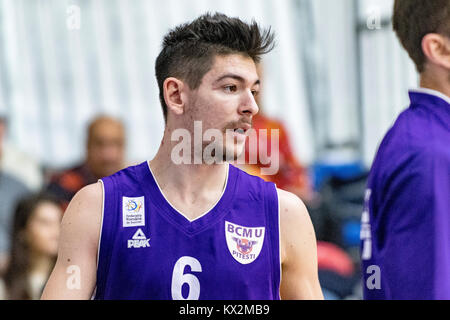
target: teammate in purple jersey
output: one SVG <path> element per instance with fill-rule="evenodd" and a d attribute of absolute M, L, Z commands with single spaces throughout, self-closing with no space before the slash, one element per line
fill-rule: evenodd
<path fill-rule="evenodd" d="M 421 88 L 410 91 L 411 105 L 398 118 L 381 143 L 370 173 L 365 208 L 362 217 L 361 242 L 365 299 L 450 299 L 450 0 L 423 1 L 419 0 L 396 0 L 394 7 L 394 28 L 401 42 L 415 62 L 420 75 Z"/>
<path fill-rule="evenodd" d="M 43 294 L 44 299 L 281 299 L 323 299 L 318 277 L 316 242 L 314 230 L 305 206 L 298 197 L 258 178 L 249 175 L 226 162 L 236 160 L 243 150 L 247 132 L 251 127 L 252 118 L 259 110 L 254 98 L 260 89 L 256 66 L 261 56 L 273 49 L 273 35 L 270 30 L 261 30 L 256 23 L 247 24 L 238 19 L 219 14 L 205 14 L 192 22 L 176 27 L 165 37 L 162 50 L 156 62 L 156 73 L 166 126 L 161 145 L 154 159 L 134 167 L 130 167 L 83 189 L 74 197 L 63 218 L 58 260 Z M 211 128 L 220 134 L 214 138 L 213 163 L 196 157 L 211 145 L 205 143 L 183 150 L 183 161 L 174 160 L 180 153 L 177 133 L 186 133 L 196 141 L 196 123 L 202 125 L 201 137 Z M 70 282 L 75 274 L 80 276 L 79 286 Z"/>

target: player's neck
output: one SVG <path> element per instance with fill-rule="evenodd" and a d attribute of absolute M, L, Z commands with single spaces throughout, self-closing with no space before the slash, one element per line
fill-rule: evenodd
<path fill-rule="evenodd" d="M 223 192 L 226 182 L 228 167 L 228 163 L 207 165 L 208 164 L 176 164 L 171 157 L 172 147 L 168 141 L 162 144 L 154 159 L 149 162 L 152 173 L 167 200 L 173 205 L 187 216 L 194 218 L 201 213 L 210 209 L 212 205 L 218 201 Z M 195 204 L 191 208 L 189 204 Z"/>
<path fill-rule="evenodd" d="M 450 73 L 443 71 L 440 72 L 434 72 L 432 75 L 431 72 L 425 72 L 421 74 L 420 79 L 420 87 L 434 90 L 440 92 L 450 98 Z"/>
<path fill-rule="evenodd" d="M 150 162 L 150 167 L 153 173 L 158 179 L 158 184 L 163 185 L 172 184 L 176 186 L 178 190 L 185 190 L 189 193 L 191 190 L 201 191 L 202 189 L 209 190 L 212 188 L 220 188 L 223 186 L 227 173 L 228 163 L 207 165 L 209 164 L 175 164 L 166 154 L 162 154 L 158 153 Z"/>

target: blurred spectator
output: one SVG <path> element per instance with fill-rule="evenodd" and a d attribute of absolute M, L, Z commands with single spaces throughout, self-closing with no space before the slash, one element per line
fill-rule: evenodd
<path fill-rule="evenodd" d="M 11 221 L 11 217 L 17 200 L 29 192 L 27 186 L 16 177 L 7 172 L 3 166 L 0 166 L 0 272 L 4 267 L 6 262 L 7 254 L 9 250 L 9 238 Z M 4 146 L 6 131 L 6 120 L 0 116 L 0 162 L 2 162 L 6 151 L 5 144 Z"/>
<path fill-rule="evenodd" d="M 313 192 L 307 169 L 299 163 L 294 154 L 289 141 L 289 135 L 286 129 L 282 123 L 276 119 L 270 118 L 263 114 L 261 110 L 258 114 L 253 117 L 252 126 L 257 132 L 258 140 L 257 148 L 253 148 L 257 152 L 256 156 L 250 154 L 252 148 L 249 148 L 247 139 L 246 148 L 246 159 L 257 158 L 257 164 L 247 164 L 241 168 L 249 174 L 261 176 L 264 180 L 273 182 L 280 188 L 293 193 L 300 197 L 306 203 L 313 201 Z M 266 165 L 260 161 L 259 154 L 267 154 L 269 160 L 273 158 L 272 150 L 270 150 L 271 142 L 271 130 L 279 129 L 279 169 L 277 173 L 273 175 L 261 175 L 261 168 L 266 167 L 270 167 L 271 163 Z M 267 129 L 267 140 L 265 144 L 259 141 L 261 138 L 259 133 L 261 129 Z M 260 147 L 267 147 L 267 151 L 260 151 Z"/>
<path fill-rule="evenodd" d="M 334 244 L 327 242 L 321 241 L 317 241 L 318 259 L 318 268 L 321 270 L 329 270 L 334 272 L 344 277 L 350 277 L 354 274 L 355 270 L 351 257 L 341 248 Z"/>
<path fill-rule="evenodd" d="M 338 246 L 332 243 L 322 241 L 318 241 L 317 246 L 318 262 L 319 278 L 324 296 L 325 300 L 342 300 L 355 295 L 355 287 L 359 280 L 359 275 L 354 266 L 354 261 L 348 254 L 348 253 Z"/>
<path fill-rule="evenodd" d="M 58 248 L 58 244 L 62 211 L 56 198 L 52 196 L 43 194 L 34 194 L 26 197 L 19 201 L 15 211 L 11 237 L 11 247 L 8 265 L 0 283 L 0 299 L 20 300 L 39 299 L 45 284 L 52 270 L 55 263 Z"/>
<path fill-rule="evenodd" d="M 259 107 L 259 113 L 254 116 L 252 120 L 252 127 L 256 131 L 258 139 L 256 148 L 250 148 L 249 143 L 250 139 L 247 139 L 245 153 L 246 164 L 238 167 L 250 174 L 259 176 L 265 180 L 273 182 L 280 188 L 293 193 L 300 197 L 306 204 L 311 203 L 314 197 L 314 193 L 307 169 L 302 166 L 294 154 L 289 139 L 289 134 L 285 126 L 278 120 L 265 115 L 260 98 L 262 89 L 262 85 L 259 93 L 255 99 Z M 271 130 L 279 130 L 279 170 L 273 175 L 261 175 L 261 168 L 266 167 L 270 167 L 271 163 L 264 165 L 260 158 L 261 154 L 267 155 L 268 159 L 273 159 L 271 147 Z M 264 144 L 259 130 L 267 129 L 267 140 Z M 262 84 L 263 72 L 262 64 L 259 64 L 257 70 L 261 82 Z M 249 164 L 249 159 L 257 159 L 257 164 Z M 256 151 L 256 155 L 250 153 Z M 261 148 L 267 148 L 263 151 Z"/>
<path fill-rule="evenodd" d="M 343 165 L 342 167 L 335 167 L 336 171 L 331 174 L 324 182 L 319 190 L 320 194 L 320 203 L 315 213 L 314 221 L 317 239 L 334 243 L 343 248 L 353 250 L 352 258 L 359 260 L 359 229 L 361 213 L 363 210 L 365 188 L 367 181 L 367 170 L 352 170 L 346 173 Z"/>
<path fill-rule="evenodd" d="M 360 252 L 359 248 L 360 226 L 360 218 L 363 207 L 365 188 L 367 180 L 367 170 L 359 165 L 349 163 L 345 164 L 328 166 L 329 173 L 324 175 L 324 180 L 320 185 L 320 200 L 318 206 L 311 216 L 315 229 L 318 241 L 319 277 L 325 299 L 339 300 L 344 299 L 362 299 L 360 270 Z"/>
<path fill-rule="evenodd" d="M 24 184 L 17 180 L 13 177 L 5 173 L 0 171 L 0 271 L 4 269 L 5 264 L 10 245 L 9 240 L 11 221 L 14 207 L 19 199 L 27 194 L 29 191 Z"/>
<path fill-rule="evenodd" d="M 124 161 L 125 147 L 125 130 L 123 125 L 119 120 L 106 116 L 101 116 L 94 119 L 90 124 L 88 128 L 87 147 L 87 156 L 84 162 L 72 168 L 56 174 L 51 178 L 47 190 L 59 198 L 64 208 L 66 207 L 74 195 L 83 187 L 89 184 L 97 182 L 97 180 L 103 177 L 108 176 L 122 169 L 125 165 Z"/>
<path fill-rule="evenodd" d="M 8 142 L 7 137 L 7 121 L 6 117 L 0 114 L 0 171 L 5 172 L 26 185 L 31 190 L 37 191 L 42 187 L 43 181 L 43 172 L 38 162 L 29 155 L 19 150 L 13 145 Z"/>

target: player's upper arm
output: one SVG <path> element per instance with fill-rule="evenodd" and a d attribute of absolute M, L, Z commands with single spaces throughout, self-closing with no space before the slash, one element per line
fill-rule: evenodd
<path fill-rule="evenodd" d="M 61 225 L 61 234 L 59 242 L 59 246 L 57 262 L 44 290 L 42 299 L 91 299 L 96 283 L 97 257 L 98 244 L 102 219 L 103 191 L 101 183 L 96 183 L 85 187 L 76 194 L 70 203 L 64 215 Z"/>
<path fill-rule="evenodd" d="M 323 295 L 320 286 L 318 278 L 317 249 L 315 233 L 307 210 L 302 201 L 296 196 L 291 193 L 278 189 L 278 193 L 280 205 L 281 251 L 282 269 L 282 279 L 280 292 L 281 298 L 290 300 L 311 299 L 316 300 L 323 299 Z"/>

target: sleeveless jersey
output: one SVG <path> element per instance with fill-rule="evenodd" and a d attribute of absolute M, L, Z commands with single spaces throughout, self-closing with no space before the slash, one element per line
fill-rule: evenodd
<path fill-rule="evenodd" d="M 211 210 L 193 221 L 188 220 L 166 200 L 149 167 L 148 162 L 139 165 L 127 168 L 101 180 L 104 193 L 102 227 L 99 245 L 95 299 L 208 300 L 276 300 L 280 298 L 279 291 L 281 277 L 278 198 L 275 185 L 246 173 L 229 164 L 226 186 L 220 199 Z"/>

